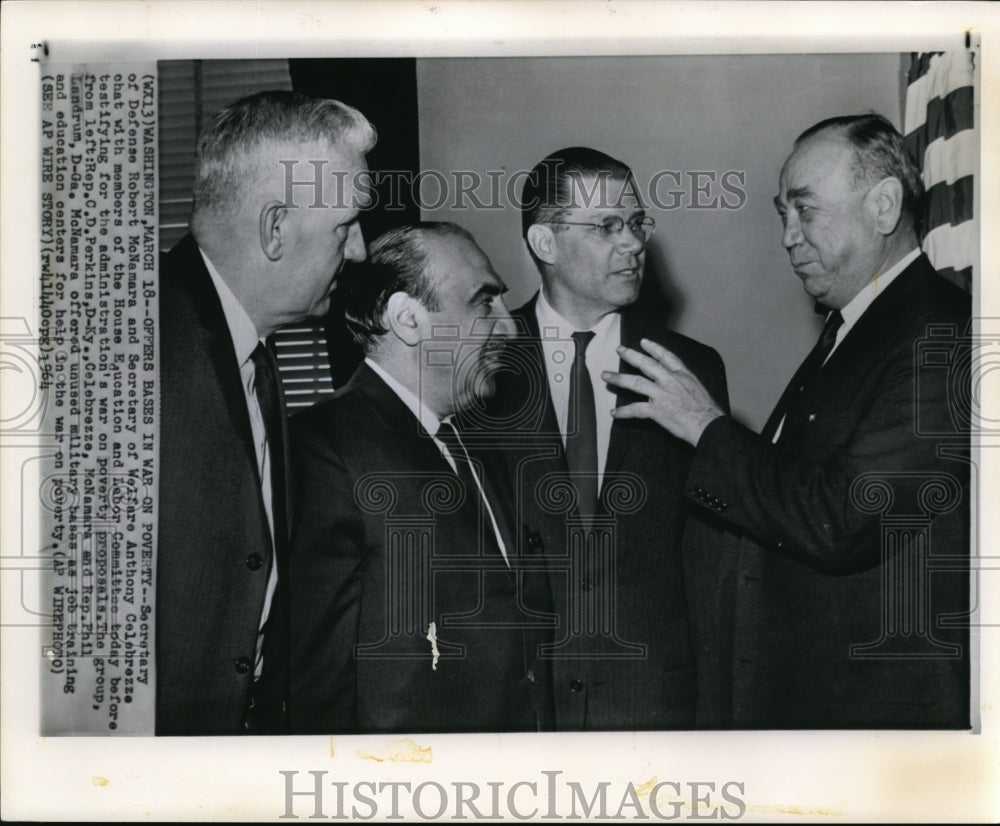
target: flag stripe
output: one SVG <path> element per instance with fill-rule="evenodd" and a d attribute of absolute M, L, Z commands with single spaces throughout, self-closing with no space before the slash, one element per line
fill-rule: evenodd
<path fill-rule="evenodd" d="M 945 225 L 955 226 L 973 218 L 974 181 L 972 175 L 967 175 L 950 184 L 944 181 L 935 184 L 928 189 L 926 195 L 923 227 L 926 233 Z"/>
<path fill-rule="evenodd" d="M 946 225 L 929 232 L 924 239 L 922 247 L 937 269 L 947 269 L 962 270 L 969 266 L 976 267 L 979 259 L 979 245 L 978 222 L 969 221 L 957 226 Z"/>
<path fill-rule="evenodd" d="M 926 108 L 929 102 L 935 98 L 943 98 L 956 89 L 974 84 L 974 67 L 971 54 L 966 52 L 954 53 L 936 53 L 931 62 L 930 71 L 921 77 L 908 87 L 904 121 L 904 130 L 908 133 L 924 122 Z"/>
<path fill-rule="evenodd" d="M 905 101 L 904 142 L 921 170 L 921 176 L 927 191 L 923 209 L 925 235 L 922 247 L 935 267 L 945 277 L 971 293 L 979 263 L 979 223 L 975 211 L 979 150 L 979 135 L 975 120 L 974 86 L 976 78 L 973 52 L 960 50 L 951 52 L 912 54 Z"/>
<path fill-rule="evenodd" d="M 974 89 L 970 86 L 965 86 L 954 90 L 943 98 L 937 97 L 927 102 L 925 121 L 904 137 L 906 147 L 916 162 L 921 163 L 928 145 L 940 138 L 948 139 L 960 131 L 974 129 Z"/>
<path fill-rule="evenodd" d="M 946 268 L 939 268 L 938 271 L 943 277 L 970 293 L 972 292 L 973 276 L 973 268 L 971 265 L 959 270 L 950 267 Z"/>
<path fill-rule="evenodd" d="M 973 172 L 975 168 L 974 161 L 978 156 L 978 132 L 974 129 L 960 131 L 948 140 L 937 140 L 928 145 L 923 157 L 923 165 L 922 177 L 926 185 L 943 181 L 950 183 Z"/>
<path fill-rule="evenodd" d="M 942 52 L 929 52 L 927 53 L 912 53 L 911 65 L 908 74 L 907 81 L 909 85 L 912 85 L 929 71 L 933 58 L 943 54 Z"/>

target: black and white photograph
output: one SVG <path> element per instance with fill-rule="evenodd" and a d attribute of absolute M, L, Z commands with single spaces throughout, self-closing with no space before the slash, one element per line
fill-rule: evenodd
<path fill-rule="evenodd" d="M 994 822 L 1000 810 L 995 737 L 997 555 L 992 520 L 998 347 L 990 225 L 997 211 L 996 65 L 989 48 L 998 19 L 987 4 L 734 3 L 728 19 L 714 5 L 634 2 L 106 3 L 5 4 L 3 95 L 2 464 L 3 818 L 18 820 L 664 820 Z"/>

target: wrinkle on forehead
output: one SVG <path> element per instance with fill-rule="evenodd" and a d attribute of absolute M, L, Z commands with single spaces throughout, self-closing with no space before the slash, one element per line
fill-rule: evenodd
<path fill-rule="evenodd" d="M 825 183 L 832 181 L 846 190 L 853 189 L 855 153 L 843 138 L 832 136 L 816 136 L 795 149 L 786 161 L 780 173 L 779 186 L 786 200 L 796 197 L 812 196 Z"/>

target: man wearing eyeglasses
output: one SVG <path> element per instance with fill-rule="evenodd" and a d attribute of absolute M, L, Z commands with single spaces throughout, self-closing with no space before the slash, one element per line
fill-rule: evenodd
<path fill-rule="evenodd" d="M 682 486 L 692 451 L 684 442 L 645 422 L 612 421 L 611 409 L 625 402 L 600 377 L 602 371 L 625 369 L 615 349 L 650 337 L 683 356 L 720 405 L 728 405 L 724 366 L 716 351 L 667 329 L 636 306 L 643 277 L 646 249 L 656 221 L 645 214 L 631 170 L 623 163 L 595 149 L 576 147 L 557 151 L 541 161 L 528 176 L 521 200 L 523 237 L 541 276 L 541 291 L 512 314 L 519 329 L 488 414 L 498 434 L 495 444 L 515 488 L 520 521 L 537 529 L 523 535 L 524 551 L 544 552 L 557 615 L 556 644 L 541 654 L 552 659 L 558 729 L 565 730 L 689 729 L 694 723 L 695 682 L 679 544 L 683 521 Z"/>

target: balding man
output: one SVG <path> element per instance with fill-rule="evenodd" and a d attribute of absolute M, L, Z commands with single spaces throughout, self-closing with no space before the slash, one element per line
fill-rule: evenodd
<path fill-rule="evenodd" d="M 266 340 L 279 326 L 326 313 L 337 273 L 346 261 L 362 261 L 366 253 L 358 219 L 364 200 L 365 155 L 376 142 L 373 128 L 359 111 L 336 101 L 311 99 L 291 92 L 265 92 L 237 101 L 221 111 L 201 135 L 196 164 L 191 232 L 162 259 L 160 296 L 161 396 L 156 628 L 156 730 L 158 734 L 227 734 L 282 731 L 286 682 L 282 611 L 284 551 L 287 541 L 284 409 L 275 364 Z M 311 171 L 320 166 L 328 175 L 314 192 L 288 186 L 288 174 L 300 162 Z"/>
<path fill-rule="evenodd" d="M 622 356 L 646 377 L 609 374 L 609 382 L 649 398 L 616 410 L 617 418 L 650 418 L 696 447 L 687 481 L 688 497 L 718 519 L 717 541 L 693 548 L 687 559 L 699 662 L 699 720 L 708 726 L 828 728 L 963 728 L 969 726 L 968 609 L 969 496 L 967 388 L 969 296 L 938 275 L 920 250 L 917 231 L 923 185 L 897 131 L 880 115 L 859 115 L 827 119 L 800 135 L 781 171 L 777 207 L 792 268 L 826 317 L 824 331 L 758 436 L 727 417 L 675 355 L 648 341 Z"/>
<path fill-rule="evenodd" d="M 366 273 L 354 273 L 342 292 L 348 327 L 366 357 L 349 382 L 331 398 L 292 419 L 293 466 L 296 471 L 296 518 L 289 577 L 293 595 L 291 618 L 291 722 L 293 733 L 533 731 L 552 727 L 550 680 L 537 651 L 550 619 L 547 580 L 538 560 L 520 559 L 509 493 L 472 458 L 455 417 L 493 394 L 500 353 L 514 328 L 501 296 L 507 288 L 471 235 L 454 224 L 429 222 L 392 230 L 375 241 Z"/>

